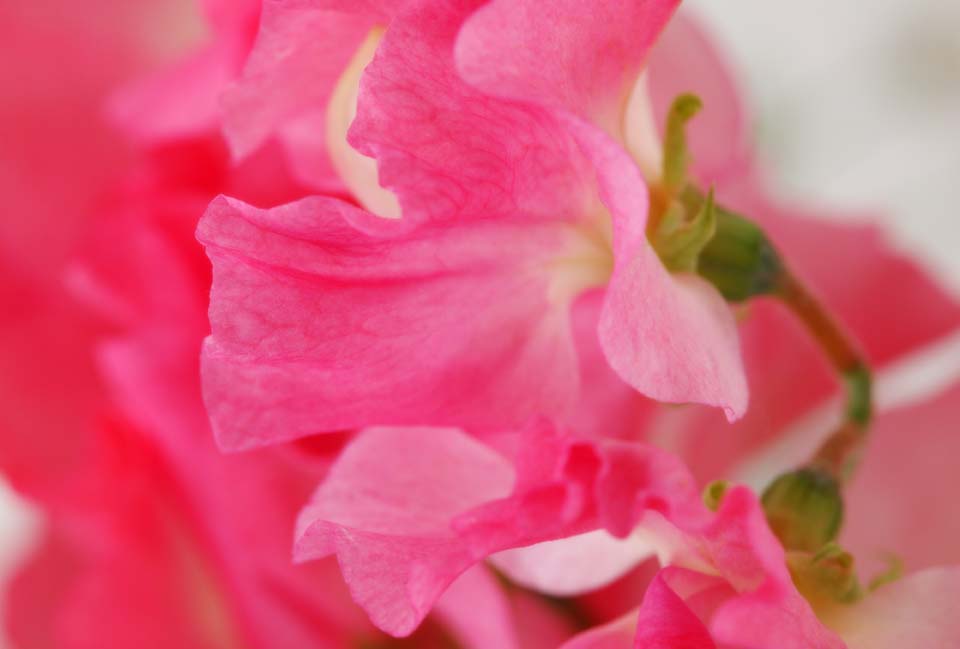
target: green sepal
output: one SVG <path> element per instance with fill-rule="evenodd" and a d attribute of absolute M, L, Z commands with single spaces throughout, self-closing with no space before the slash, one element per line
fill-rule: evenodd
<path fill-rule="evenodd" d="M 898 580 L 904 575 L 904 563 L 901 558 L 891 555 L 888 559 L 888 565 L 887 570 L 873 577 L 868 584 L 868 590 L 872 592 L 885 585 Z"/>
<path fill-rule="evenodd" d="M 758 295 L 769 295 L 775 291 L 784 268 L 778 253 L 761 228 L 751 221 L 720 206 L 715 206 L 716 228 L 714 235 L 701 250 L 698 258 L 697 273 L 715 286 L 728 302 L 741 302 Z M 695 189 L 688 189 L 683 196 L 684 203 L 689 204 L 704 200 Z"/>
<path fill-rule="evenodd" d="M 840 530 L 843 518 L 843 503 L 839 485 L 834 477 L 815 468 L 808 467 L 795 470 L 782 475 L 767 487 L 762 496 L 762 504 L 770 528 L 788 551 L 817 552 L 827 544 L 835 540 Z"/>
<path fill-rule="evenodd" d="M 689 93 L 684 93 L 675 98 L 668 112 L 664 142 L 663 171 L 663 185 L 670 195 L 675 194 L 687 184 L 687 170 L 690 160 L 686 137 L 686 123 L 696 115 L 702 108 L 702 102 L 697 95 Z"/>
<path fill-rule="evenodd" d="M 794 584 L 797 588 L 818 612 L 825 612 L 835 604 L 851 604 L 863 598 L 863 590 L 856 572 L 853 556 L 835 543 L 829 543 L 815 553 L 799 552 L 787 552 L 787 564 Z"/>
<path fill-rule="evenodd" d="M 692 220 L 687 218 L 688 208 L 676 200 L 671 203 L 659 223 L 652 239 L 652 243 L 665 267 L 672 272 L 696 272 L 700 254 L 715 234 L 717 225 L 716 212 L 712 188 L 706 199 L 698 208 Z"/>

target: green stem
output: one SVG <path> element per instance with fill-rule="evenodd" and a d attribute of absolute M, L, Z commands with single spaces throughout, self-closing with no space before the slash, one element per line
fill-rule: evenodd
<path fill-rule="evenodd" d="M 797 276 L 793 274 L 763 230 L 753 222 L 721 206 L 716 206 L 716 235 L 703 249 L 698 260 L 697 272 L 712 283 L 729 302 L 741 302 L 753 297 L 767 295 L 779 299 L 798 319 L 821 348 L 845 385 L 846 405 L 844 420 L 810 460 L 810 466 L 825 471 L 840 483 L 847 479 L 855 467 L 865 442 L 872 413 L 872 380 L 869 365 L 859 353 L 856 346 L 827 310 Z M 687 188 L 681 199 L 692 209 L 704 201 L 704 194 L 693 188 Z"/>
<path fill-rule="evenodd" d="M 872 377 L 870 368 L 853 343 L 831 315 L 796 276 L 783 267 L 773 295 L 780 299 L 803 324 L 822 349 L 843 382 L 846 394 L 846 405 L 842 422 L 816 452 L 808 465 L 824 471 L 842 483 L 848 479 L 856 467 L 864 447 L 872 414 Z"/>

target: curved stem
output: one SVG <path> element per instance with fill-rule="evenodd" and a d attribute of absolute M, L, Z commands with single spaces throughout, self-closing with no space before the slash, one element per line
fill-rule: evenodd
<path fill-rule="evenodd" d="M 759 226 L 751 220 L 721 206 L 717 206 L 715 235 L 702 250 L 698 259 L 697 272 L 715 286 L 729 302 L 741 302 L 754 297 L 766 295 L 780 299 L 802 323 L 830 361 L 845 385 L 847 399 L 844 420 L 824 443 L 809 463 L 810 467 L 821 469 L 841 483 L 851 474 L 861 453 L 872 414 L 872 384 L 870 367 L 842 328 L 797 276 L 793 274 L 779 252 Z M 699 209 L 705 199 L 704 194 L 694 187 L 689 187 L 681 196 L 688 210 Z"/>
<path fill-rule="evenodd" d="M 855 468 L 863 449 L 872 415 L 872 384 L 870 368 L 855 346 L 827 310 L 794 275 L 785 268 L 780 273 L 773 295 L 779 298 L 805 326 L 824 352 L 844 382 L 846 390 L 846 404 L 844 420 L 818 450 L 809 464 L 827 472 L 841 482 L 847 479 Z"/>

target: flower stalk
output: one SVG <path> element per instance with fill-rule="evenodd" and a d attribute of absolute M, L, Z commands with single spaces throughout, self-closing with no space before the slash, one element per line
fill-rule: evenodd
<path fill-rule="evenodd" d="M 767 296 L 779 299 L 805 327 L 832 365 L 845 387 L 846 401 L 843 420 L 815 454 L 808 465 L 825 472 L 842 484 L 850 477 L 862 452 L 872 414 L 872 374 L 869 366 L 854 343 L 826 308 L 790 268 L 759 226 L 753 222 L 721 206 L 716 207 L 716 234 L 702 250 L 697 267 L 698 273 L 713 284 L 729 302 L 742 302 L 754 297 Z M 703 193 L 689 188 L 685 193 L 686 201 L 703 202 Z"/>

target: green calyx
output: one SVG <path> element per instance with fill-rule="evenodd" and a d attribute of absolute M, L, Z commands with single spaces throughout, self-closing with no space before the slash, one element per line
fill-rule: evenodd
<path fill-rule="evenodd" d="M 762 504 L 769 526 L 786 550 L 815 553 L 837 538 L 843 519 L 843 503 L 839 484 L 834 477 L 815 468 L 806 467 L 782 475 L 767 487 L 762 496 Z"/>
<path fill-rule="evenodd" d="M 829 543 L 816 553 L 794 552 L 787 552 L 787 565 L 794 583 L 797 588 L 818 612 L 823 612 L 838 604 L 852 604 L 863 597 L 863 590 L 856 572 L 853 556 L 835 543 Z"/>
<path fill-rule="evenodd" d="M 714 285 L 728 302 L 742 302 L 752 297 L 773 294 L 784 268 L 778 253 L 761 228 L 749 220 L 721 207 L 716 207 L 716 232 L 699 253 L 697 273 Z"/>
<path fill-rule="evenodd" d="M 666 268 L 673 273 L 697 273 L 713 284 L 729 302 L 740 302 L 754 296 L 773 293 L 782 268 L 778 254 L 761 229 L 749 220 L 726 209 L 716 203 L 712 188 L 704 194 L 688 179 L 688 168 L 692 159 L 687 145 L 686 125 L 703 107 L 702 101 L 694 94 L 681 94 L 673 102 L 667 116 L 661 185 L 651 188 L 651 215 L 648 228 L 649 240 Z"/>
<path fill-rule="evenodd" d="M 652 243 L 664 265 L 670 272 L 697 272 L 699 258 L 704 248 L 715 235 L 717 224 L 715 204 L 712 189 L 706 199 L 693 213 L 692 219 L 688 217 L 690 209 L 677 199 L 672 201 L 660 220 L 652 236 Z"/>

